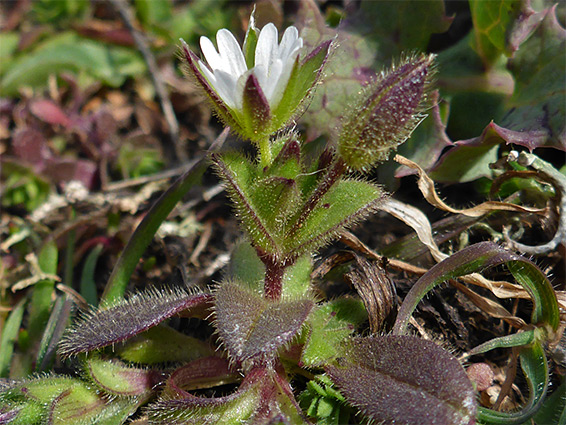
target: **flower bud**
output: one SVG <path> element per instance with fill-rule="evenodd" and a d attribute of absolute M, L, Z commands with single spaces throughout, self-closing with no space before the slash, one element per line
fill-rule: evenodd
<path fill-rule="evenodd" d="M 338 142 L 338 153 L 352 170 L 366 171 L 377 163 L 386 160 L 390 152 L 406 140 L 422 120 L 426 117 L 423 113 L 427 106 L 427 96 L 434 71 L 434 55 L 426 55 L 422 54 L 402 59 L 401 63 L 382 75 L 366 89 L 358 102 L 344 119 Z"/>

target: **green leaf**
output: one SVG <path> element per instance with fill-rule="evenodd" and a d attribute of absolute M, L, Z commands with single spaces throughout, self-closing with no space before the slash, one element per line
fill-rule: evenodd
<path fill-rule="evenodd" d="M 160 373 L 151 370 L 131 367 L 117 360 L 104 360 L 95 356 L 85 360 L 85 370 L 90 380 L 106 393 L 121 396 L 145 396 L 151 393 L 156 384 L 158 384 L 162 377 Z"/>
<path fill-rule="evenodd" d="M 562 424 L 566 423 L 566 384 L 562 383 L 558 388 L 555 388 L 553 393 L 548 397 L 546 397 L 544 403 L 534 417 L 535 423 L 539 425 L 546 424 Z"/>
<path fill-rule="evenodd" d="M 518 282 L 527 290 L 533 301 L 533 308 L 531 316 L 531 323 L 539 325 L 548 325 L 551 330 L 555 331 L 559 324 L 559 310 L 555 292 L 547 277 L 536 265 L 525 258 L 506 250 L 492 242 L 483 242 L 467 247 L 432 267 L 429 271 L 418 280 L 408 293 L 398 313 L 396 322 L 392 332 L 399 335 L 405 332 L 410 317 L 419 301 L 432 289 L 449 279 L 479 271 L 501 264 L 505 264 Z"/>
<path fill-rule="evenodd" d="M 95 272 L 98 259 L 101 253 L 104 248 L 104 244 L 97 244 L 88 255 L 85 261 L 81 275 L 80 286 L 80 293 L 89 305 L 96 306 L 98 301 L 97 290 L 95 279 Z"/>
<path fill-rule="evenodd" d="M 507 36 L 510 31 L 511 27 L 521 10 L 522 2 L 515 0 L 495 0 L 489 1 L 471 0 L 469 4 L 474 27 L 475 43 L 475 47 L 485 63 L 489 65 L 496 61 L 501 54 L 505 53 L 509 55 L 512 53 L 508 50 Z"/>
<path fill-rule="evenodd" d="M 252 240 L 254 245 L 261 248 L 265 251 L 271 253 L 276 253 L 280 250 L 279 245 L 268 228 L 268 224 L 258 210 L 258 206 L 253 203 L 253 187 L 257 179 L 260 177 L 255 167 L 246 159 L 241 155 L 237 154 L 224 154 L 221 156 L 217 155 L 213 156 L 213 161 L 218 173 L 227 185 L 228 192 L 235 206 L 236 212 L 249 235 Z M 269 208 L 269 205 L 263 205 L 264 208 Z"/>
<path fill-rule="evenodd" d="M 521 366 L 527 381 L 529 389 L 529 398 L 527 402 L 520 410 L 513 412 L 502 412 L 480 407 L 478 414 L 478 419 L 485 424 L 509 425 L 514 424 L 522 424 L 529 420 L 540 408 L 544 400 L 549 382 L 549 371 L 545 353 L 543 348 L 541 342 L 537 341 L 532 346 L 521 348 L 520 357 Z"/>
<path fill-rule="evenodd" d="M 563 83 L 566 79 L 566 31 L 558 21 L 556 7 L 548 10 L 542 22 L 533 34 L 521 45 L 515 55 L 509 62 L 509 67 L 515 78 L 515 89 L 509 104 L 509 114 L 502 119 L 500 125 L 510 130 L 528 135 L 524 145 L 531 150 L 537 147 L 547 146 L 566 150 L 565 126 L 566 106 L 564 99 L 566 91 Z"/>
<path fill-rule="evenodd" d="M 149 26 L 154 25 L 161 24 L 170 20 L 173 16 L 172 3 L 170 0 L 135 0 L 134 4 L 136 9 L 137 14 L 142 23 Z"/>
<path fill-rule="evenodd" d="M 310 213 L 300 228 L 286 242 L 285 251 L 297 255 L 317 249 L 335 237 L 339 231 L 354 224 L 376 209 L 379 202 L 384 195 L 379 186 L 367 182 L 350 179 L 344 179 L 335 184 L 322 198 L 315 209 Z"/>
<path fill-rule="evenodd" d="M 305 334 L 306 341 L 301 356 L 301 361 L 305 367 L 315 367 L 327 364 L 340 353 L 339 345 L 364 321 L 367 320 L 367 314 L 362 301 L 358 299 L 350 298 L 341 298 L 329 302 L 319 307 L 310 314 L 307 323 L 307 330 Z"/>
<path fill-rule="evenodd" d="M 0 57 L 3 59 L 0 62 L 0 78 L 3 74 L 5 69 L 9 67 L 11 63 L 13 54 L 16 52 L 18 45 L 20 37 L 17 33 L 13 32 L 4 32 L 0 34 Z"/>
<path fill-rule="evenodd" d="M 188 362 L 199 358 L 213 355 L 214 351 L 208 344 L 196 338 L 185 335 L 165 325 L 159 325 L 127 341 L 122 345 L 116 347 L 116 353 L 123 359 L 130 362 L 145 364 L 149 364 L 173 362 Z"/>
<path fill-rule="evenodd" d="M 52 302 L 52 296 L 56 282 L 49 280 L 44 280 L 37 283 L 34 287 L 29 309 L 29 323 L 28 328 L 30 335 L 30 339 L 38 343 L 46 325 L 50 314 Z M 58 254 L 57 244 L 52 240 L 48 240 L 42 248 L 39 254 L 38 260 L 39 266 L 42 272 L 53 275 L 57 274 Z"/>
<path fill-rule="evenodd" d="M 17 340 L 24 313 L 26 300 L 24 297 L 15 305 L 3 325 L 0 334 L 0 378 L 6 378 L 9 376 L 10 368 L 12 361 L 12 356 L 15 344 Z"/>
<path fill-rule="evenodd" d="M 103 302 L 110 302 L 123 297 L 129 280 L 134 270 L 145 250 L 152 240 L 159 227 L 176 205 L 189 190 L 198 183 L 207 166 L 204 157 L 196 160 L 187 167 L 187 171 L 181 176 L 174 183 L 153 205 L 135 231 L 118 260 L 106 285 L 102 298 Z M 221 147 L 228 133 L 224 130 L 210 148 L 212 152 Z"/>
<path fill-rule="evenodd" d="M 17 96 L 19 87 L 30 86 L 34 88 L 43 87 L 47 82 L 49 75 L 56 74 L 63 72 L 84 73 L 114 87 L 120 86 L 127 77 L 137 75 L 145 71 L 145 64 L 137 52 L 123 47 L 106 45 L 98 42 L 82 38 L 73 33 L 68 32 L 51 38 L 46 42 L 41 44 L 32 52 L 27 52 L 11 64 L 0 81 L 0 92 L 4 96 Z"/>

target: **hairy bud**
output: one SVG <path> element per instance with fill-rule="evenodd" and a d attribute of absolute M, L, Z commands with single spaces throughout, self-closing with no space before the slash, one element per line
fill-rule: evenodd
<path fill-rule="evenodd" d="M 349 167 L 354 170 L 365 171 L 377 163 L 386 160 L 390 152 L 407 139 L 412 132 L 425 117 L 423 113 L 427 106 L 427 96 L 434 71 L 434 55 L 416 55 L 401 60 L 400 64 L 395 66 L 370 85 L 353 108 L 345 118 L 338 142 L 338 152 Z"/>

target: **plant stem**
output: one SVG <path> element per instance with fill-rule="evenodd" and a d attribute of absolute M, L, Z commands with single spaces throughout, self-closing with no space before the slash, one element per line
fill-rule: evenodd
<path fill-rule="evenodd" d="M 264 292 L 267 299 L 273 300 L 277 300 L 281 298 L 282 292 L 282 284 L 284 272 L 284 267 L 276 261 L 269 261 L 264 258 L 263 261 L 266 267 L 264 286 Z M 271 256 L 269 256 L 269 260 L 273 260 Z"/>

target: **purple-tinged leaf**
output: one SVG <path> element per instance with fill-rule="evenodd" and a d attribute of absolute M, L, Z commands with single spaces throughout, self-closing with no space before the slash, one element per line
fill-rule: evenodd
<path fill-rule="evenodd" d="M 180 398 L 171 398 L 171 394 L 148 407 L 149 418 L 152 424 L 179 424 L 188 425 L 215 424 L 224 425 L 240 423 L 266 424 L 281 423 L 290 425 L 309 424 L 293 397 L 293 393 L 287 380 L 281 377 L 277 371 L 265 368 L 256 368 L 249 372 L 238 389 L 229 395 L 218 397 L 199 397 L 185 391 L 179 394 Z"/>
<path fill-rule="evenodd" d="M 457 360 L 446 351 L 431 341 L 424 340 L 411 336 L 374 336 L 366 338 L 356 338 L 346 342 L 344 356 L 338 359 L 337 364 L 326 368 L 329 375 L 347 401 L 360 409 L 364 416 L 374 422 L 386 424 L 453 425 L 470 425 L 475 423 L 476 406 L 474 389 L 463 368 Z"/>
<path fill-rule="evenodd" d="M 39 131 L 31 128 L 16 129 L 16 131 L 13 137 L 12 144 L 14 155 L 28 163 L 40 166 L 44 164 L 49 159 L 54 156 L 48 146 L 43 134 Z"/>
<path fill-rule="evenodd" d="M 456 253 L 434 266 L 416 282 L 405 298 L 398 313 L 397 319 L 393 329 L 394 334 L 404 334 L 410 318 L 419 301 L 433 288 L 449 279 L 484 270 L 491 267 L 505 263 L 508 268 L 515 278 L 529 293 L 533 301 L 533 310 L 531 316 L 531 322 L 535 324 L 547 324 L 553 330 L 557 330 L 559 323 L 559 311 L 555 292 L 547 278 L 544 274 L 534 263 L 491 242 L 482 242 L 468 247 Z"/>
<path fill-rule="evenodd" d="M 453 147 L 440 157 L 437 163 L 430 171 L 430 177 L 439 182 L 467 182 L 475 180 L 481 177 L 493 178 L 493 170 L 488 166 L 497 160 L 498 146 L 503 143 L 509 144 L 526 145 L 533 139 L 543 137 L 541 128 L 535 129 L 531 132 L 512 131 L 491 122 L 483 131 L 479 137 L 455 142 Z"/>
<path fill-rule="evenodd" d="M 212 302 L 212 295 L 203 293 L 192 294 L 180 289 L 173 289 L 161 290 L 151 289 L 132 296 L 126 300 L 121 300 L 112 305 L 102 309 L 86 312 L 82 316 L 68 331 L 62 340 L 59 349 L 60 355 L 69 356 L 102 348 L 115 343 L 121 342 L 150 328 L 177 314 L 192 308 L 201 308 Z"/>
<path fill-rule="evenodd" d="M 239 381 L 241 375 L 231 368 L 229 362 L 225 359 L 218 357 L 206 357 L 192 361 L 173 372 L 166 383 L 165 393 L 175 398 L 188 398 L 192 396 L 188 391 L 199 389 L 209 388 Z"/>
<path fill-rule="evenodd" d="M 275 355 L 276 350 L 289 343 L 295 335 L 297 335 L 314 304 L 311 299 L 284 300 L 272 301 L 266 299 L 259 293 L 255 292 L 231 282 L 225 282 L 216 291 L 215 315 L 216 326 L 219 336 L 232 359 L 238 361 L 252 361 L 250 362 L 269 360 Z"/>
<path fill-rule="evenodd" d="M 50 100 L 46 99 L 38 99 L 31 102 L 29 106 L 31 112 L 38 118 L 47 123 L 54 125 L 60 125 L 64 127 L 69 127 L 71 120 L 63 110 L 54 102 Z"/>
<path fill-rule="evenodd" d="M 566 104 L 564 100 L 564 82 L 566 78 L 566 31 L 559 22 L 556 15 L 556 5 L 548 10 L 543 20 L 536 30 L 520 47 L 508 65 L 515 78 L 515 89 L 512 97 L 509 102 L 510 111 L 501 121 L 501 126 L 506 128 L 516 133 L 525 133 L 524 142 L 520 144 L 531 150 L 538 147 L 553 147 L 566 151 Z"/>

